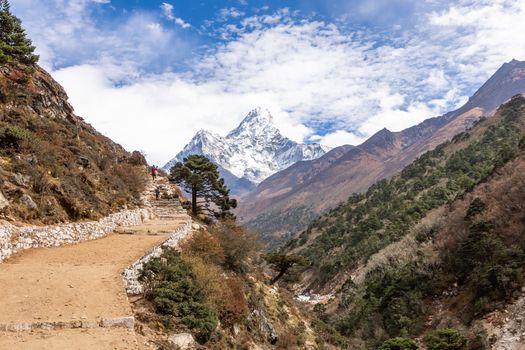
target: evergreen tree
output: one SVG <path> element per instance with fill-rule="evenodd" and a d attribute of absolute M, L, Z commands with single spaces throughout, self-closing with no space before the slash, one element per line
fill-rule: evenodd
<path fill-rule="evenodd" d="M 193 214 L 204 213 L 219 218 L 234 218 L 230 210 L 237 206 L 236 200 L 229 197 L 229 189 L 225 186 L 224 181 L 219 175 L 217 166 L 204 156 L 198 155 L 190 155 L 181 162 L 172 167 L 170 173 L 170 180 L 183 187 L 185 191 L 192 194 L 192 210 Z"/>
<path fill-rule="evenodd" d="M 447 328 L 438 330 L 431 333 L 425 338 L 425 343 L 428 350 L 468 350 L 468 339 L 462 334 L 458 331 L 454 329 Z"/>
<path fill-rule="evenodd" d="M 293 267 L 297 265 L 302 266 L 307 265 L 306 259 L 302 256 L 294 254 L 286 254 L 278 252 L 275 252 L 268 254 L 263 257 L 270 266 L 279 273 L 271 280 L 270 284 L 274 284 L 280 279 Z"/>
<path fill-rule="evenodd" d="M 389 339 L 384 342 L 378 349 L 379 350 L 417 350 L 418 348 L 417 344 L 412 340 L 410 339 L 400 337 L 396 337 L 396 338 Z"/>
<path fill-rule="evenodd" d="M 9 0 L 0 0 L 0 63 L 11 63 L 34 64 L 38 62 L 39 56 L 34 54 L 35 47 L 32 45 L 32 41 L 28 39 L 19 19 L 11 13 L 10 8 Z"/>

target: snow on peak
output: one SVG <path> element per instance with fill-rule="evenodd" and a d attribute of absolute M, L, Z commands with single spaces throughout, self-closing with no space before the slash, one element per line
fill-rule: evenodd
<path fill-rule="evenodd" d="M 267 109 L 263 109 L 259 107 L 250 112 L 243 120 L 236 129 L 232 130 L 228 135 L 227 138 L 251 137 L 255 137 L 259 136 L 263 134 L 276 134 L 280 132 L 275 125 L 273 118 L 271 114 Z"/>
<path fill-rule="evenodd" d="M 241 125 L 244 124 L 251 124 L 256 122 L 261 123 L 273 124 L 273 118 L 269 110 L 268 109 L 264 109 L 260 107 L 258 107 L 249 112 L 249 113 L 244 119 L 241 123 Z"/>
<path fill-rule="evenodd" d="M 283 136 L 274 123 L 271 113 L 266 109 L 258 107 L 250 112 L 243 120 L 237 128 L 232 131 L 225 137 L 203 130 L 199 131 L 190 142 L 174 159 L 166 164 L 165 169 L 169 170 L 174 164 L 191 154 L 199 154 L 207 156 L 212 161 L 238 178 L 247 180 L 254 184 L 258 184 L 271 175 L 286 168 L 299 161 L 316 159 L 326 153 L 325 149 L 318 144 L 299 144 Z"/>

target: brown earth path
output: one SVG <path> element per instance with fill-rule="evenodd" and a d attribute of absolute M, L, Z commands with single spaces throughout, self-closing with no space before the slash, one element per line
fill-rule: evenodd
<path fill-rule="evenodd" d="M 26 323 L 30 324 L 51 322 L 68 324 L 67 329 L 41 329 L 30 331 L 8 332 L 0 332 L 0 349 L 139 349 L 133 329 L 125 328 L 102 328 L 98 326 L 102 320 L 114 319 L 133 316 L 133 314 L 123 286 L 122 273 L 126 268 L 155 246 L 166 240 L 171 232 L 187 223 L 188 215 L 172 200 L 156 201 L 147 195 L 146 202 L 158 217 L 139 226 L 127 228 L 120 228 L 117 232 L 100 239 L 69 246 L 28 250 L 17 255 L 0 264 L 0 326 Z M 148 187 L 148 193 L 152 192 L 153 184 Z M 76 324 L 83 324 L 82 328 L 75 328 Z"/>

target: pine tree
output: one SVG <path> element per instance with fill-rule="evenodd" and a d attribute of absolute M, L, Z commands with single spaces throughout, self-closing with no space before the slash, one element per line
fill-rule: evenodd
<path fill-rule="evenodd" d="M 237 200 L 229 198 L 229 191 L 225 184 L 223 179 L 219 177 L 218 167 L 205 157 L 200 155 L 190 155 L 181 162 L 172 167 L 170 173 L 170 180 L 175 183 L 181 186 L 188 192 L 192 194 L 192 211 L 194 215 L 201 213 L 215 217 L 219 219 L 234 218 L 234 215 L 229 211 L 237 206 Z"/>
<path fill-rule="evenodd" d="M 20 19 L 13 15 L 10 10 L 10 5 L 8 0 L 0 0 L 0 63 L 8 63 L 13 64 L 17 63 L 28 64 L 34 64 L 38 62 L 39 56 L 34 54 L 35 47 L 32 45 L 32 41 L 28 39 L 21 23 Z"/>
<path fill-rule="evenodd" d="M 274 284 L 286 274 L 292 267 L 296 265 L 303 266 L 307 264 L 306 259 L 302 256 L 294 254 L 286 254 L 279 252 L 274 252 L 263 256 L 267 263 L 269 263 L 273 269 L 274 269 L 279 273 L 271 280 L 270 284 Z"/>

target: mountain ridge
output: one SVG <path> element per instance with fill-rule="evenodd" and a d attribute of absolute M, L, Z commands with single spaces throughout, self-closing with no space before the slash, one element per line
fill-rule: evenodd
<path fill-rule="evenodd" d="M 506 349 L 523 343 L 523 339 L 509 334 L 522 334 L 524 327 L 510 320 L 523 314 L 525 297 L 522 277 L 525 266 L 523 241 L 525 164 L 525 96 L 517 95 L 497 110 L 495 116 L 478 121 L 474 126 L 419 157 L 391 179 L 376 182 L 364 193 L 354 195 L 311 223 L 307 229 L 296 235 L 280 250 L 284 254 L 299 254 L 311 262 L 298 272 L 304 278 L 291 280 L 287 285 L 313 302 L 324 300 L 317 317 L 325 323 L 318 331 L 332 327 L 348 339 L 348 348 L 376 349 L 388 338 L 400 337 L 422 339 L 435 329 L 452 328 L 474 343 L 482 342 L 482 348 Z M 501 346 L 507 343 L 514 344 L 510 347 Z"/>
<path fill-rule="evenodd" d="M 459 109 L 437 117 L 430 118 L 417 125 L 398 132 L 391 132 L 384 129 L 373 135 L 361 145 L 350 148 L 338 155 L 337 160 L 325 155 L 314 161 L 299 163 L 271 176 L 242 198 L 237 213 L 243 224 L 261 234 L 265 241 L 279 241 L 293 230 L 303 228 L 311 216 L 322 212 L 345 200 L 354 192 L 361 192 L 380 179 L 388 178 L 397 173 L 423 153 L 432 149 L 470 127 L 473 123 L 484 115 L 492 115 L 497 107 L 516 94 L 525 92 L 525 62 L 514 60 L 505 64 Z M 279 228 L 272 223 L 279 222 Z M 300 227 L 296 222 L 304 222 Z M 496 91 L 495 98 L 491 94 Z"/>
<path fill-rule="evenodd" d="M 200 130 L 176 157 L 167 163 L 163 168 L 168 171 L 175 163 L 180 162 L 189 155 L 198 154 L 206 156 L 219 167 L 221 175 L 234 195 L 249 191 L 266 178 L 278 171 L 282 170 L 299 161 L 316 159 L 326 153 L 326 148 L 318 144 L 299 144 L 283 136 L 273 121 L 273 117 L 269 111 L 258 107 L 248 113 L 241 123 L 224 137 L 205 130 Z"/>

